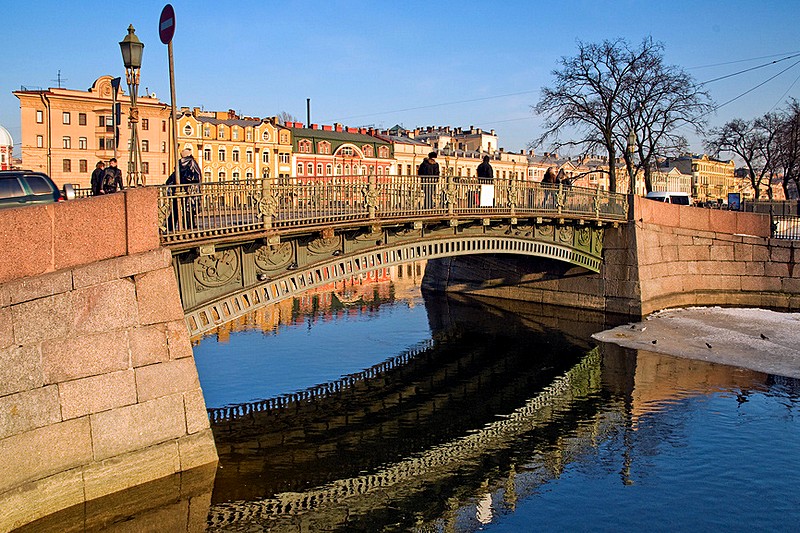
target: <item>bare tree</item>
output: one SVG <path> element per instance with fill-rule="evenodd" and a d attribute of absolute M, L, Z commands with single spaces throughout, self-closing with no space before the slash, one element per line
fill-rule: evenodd
<path fill-rule="evenodd" d="M 281 111 L 277 116 L 281 125 L 285 125 L 288 122 L 298 122 L 299 120 L 293 115 L 285 111 Z"/>
<path fill-rule="evenodd" d="M 800 103 L 796 100 L 792 99 L 783 115 L 783 119 L 777 139 L 778 148 L 777 163 L 783 176 L 782 181 L 785 198 L 800 198 Z M 793 191 L 789 188 L 790 183 L 794 185 Z"/>
<path fill-rule="evenodd" d="M 561 68 L 552 72 L 555 79 L 554 87 L 543 87 L 541 98 L 534 108 L 535 113 L 545 116 L 545 132 L 531 144 L 537 146 L 549 141 L 557 149 L 568 146 L 580 146 L 586 155 L 599 147 L 608 153 L 610 189 L 618 190 L 615 162 L 620 152 L 625 159 L 630 177 L 640 168 L 645 168 L 646 187 L 651 191 L 650 168 L 658 156 L 685 146 L 685 139 L 675 131 L 678 127 L 689 125 L 698 129 L 704 125 L 703 117 L 711 108 L 711 99 L 688 74 L 678 67 L 665 65 L 663 61 L 663 45 L 647 37 L 634 49 L 624 38 L 596 44 L 578 42 L 578 54 L 573 57 L 561 57 Z M 626 148 L 630 131 L 636 133 L 639 164 L 635 165 Z M 578 140 L 563 141 L 558 137 L 564 128 L 573 128 Z"/>

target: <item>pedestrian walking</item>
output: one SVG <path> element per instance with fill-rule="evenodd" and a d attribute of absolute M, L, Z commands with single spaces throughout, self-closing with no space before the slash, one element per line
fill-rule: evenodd
<path fill-rule="evenodd" d="M 122 174 L 121 170 L 117 166 L 117 162 L 116 158 L 111 158 L 107 167 L 105 168 L 103 176 L 102 189 L 104 194 L 108 194 L 116 192 L 123 189 Z"/>
<path fill-rule="evenodd" d="M 102 186 L 103 184 L 104 171 L 105 163 L 102 161 L 98 161 L 95 168 L 92 173 L 90 182 L 92 195 L 96 196 L 104 193 Z"/>
<path fill-rule="evenodd" d="M 439 179 L 440 171 L 439 166 L 436 160 L 437 155 L 435 151 L 431 151 L 428 155 L 418 167 L 418 174 L 421 180 L 424 197 L 424 207 L 427 209 L 433 208 L 435 204 L 434 200 L 437 186 Z"/>

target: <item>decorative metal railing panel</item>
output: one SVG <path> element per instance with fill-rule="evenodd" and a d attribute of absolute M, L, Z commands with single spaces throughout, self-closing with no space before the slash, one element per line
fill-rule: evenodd
<path fill-rule="evenodd" d="M 777 239 L 794 240 L 800 240 L 800 217 L 788 215 L 777 215 L 772 217 L 772 237 Z"/>
<path fill-rule="evenodd" d="M 430 218 L 503 217 L 530 217 L 575 218 L 611 222 L 627 221 L 628 203 L 624 194 L 559 185 L 553 186 L 531 181 L 495 179 L 492 183 L 482 183 L 476 178 L 397 176 L 336 176 L 313 178 L 257 179 L 231 182 L 212 182 L 192 185 L 160 186 L 159 219 L 162 241 L 165 245 L 210 241 L 226 236 L 276 230 L 310 228 L 394 220 L 401 221 Z"/>

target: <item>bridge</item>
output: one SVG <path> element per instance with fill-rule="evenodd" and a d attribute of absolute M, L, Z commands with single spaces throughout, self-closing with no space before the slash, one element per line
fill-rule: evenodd
<path fill-rule="evenodd" d="M 264 304 L 291 297 L 305 290 L 372 270 L 417 260 L 480 254 L 510 254 L 548 258 L 599 273 L 602 260 L 604 228 L 628 221 L 628 202 L 625 195 L 589 189 L 545 185 L 537 182 L 498 179 L 483 184 L 477 178 L 422 178 L 415 176 L 339 176 L 287 183 L 259 180 L 161 188 L 159 215 L 162 243 L 173 251 L 182 300 L 191 336 L 201 335 Z"/>

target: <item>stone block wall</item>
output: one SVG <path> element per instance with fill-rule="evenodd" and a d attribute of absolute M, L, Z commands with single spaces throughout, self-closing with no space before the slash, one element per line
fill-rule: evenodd
<path fill-rule="evenodd" d="M 112 195 L 45 206 L 0 211 L 0 400 L 0 531 L 5 531 L 66 508 L 218 460 L 195 367 L 169 251 L 158 246 L 155 189 L 138 189 Z"/>

